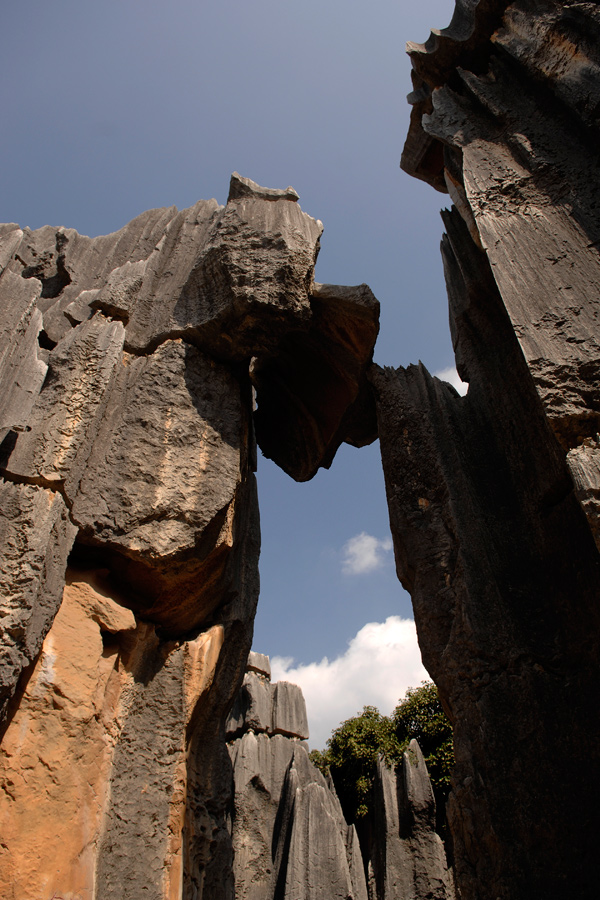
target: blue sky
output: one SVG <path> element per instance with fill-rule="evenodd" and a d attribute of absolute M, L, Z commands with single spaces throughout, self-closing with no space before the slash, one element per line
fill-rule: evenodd
<path fill-rule="evenodd" d="M 33 0 L 27 4 L 6 4 L 0 38 L 0 61 L 4 157 L 0 220 L 36 227 L 61 224 L 94 236 L 116 230 L 146 208 L 176 204 L 180 209 L 210 196 L 225 203 L 230 173 L 235 170 L 269 187 L 295 186 L 302 208 L 326 225 L 316 275 L 318 281 L 348 284 L 367 282 L 382 304 L 382 328 L 374 358 L 383 365 L 406 365 L 421 359 L 433 373 L 453 366 L 439 248 L 442 226 L 438 213 L 448 198 L 400 172 L 399 160 L 409 118 L 410 63 L 403 50 L 406 40 L 425 41 L 431 28 L 448 25 L 453 7 L 451 0 L 370 0 L 307 0 L 296 4 L 272 0 L 173 0 L 168 4 L 154 0 L 54 0 Z M 396 639 L 396 617 L 411 618 L 410 601 L 395 578 L 378 444 L 359 450 L 343 446 L 330 471 L 322 471 L 308 484 L 298 485 L 264 459 L 258 471 L 262 525 L 261 593 L 254 648 L 280 659 L 278 672 L 300 675 L 312 664 L 328 663 L 319 670 L 320 683 L 360 680 L 364 692 L 348 691 L 345 702 L 333 691 L 314 746 L 322 744 L 326 730 L 367 703 L 390 706 L 388 694 L 400 696 L 416 676 L 413 650 L 398 649 L 397 675 L 383 673 L 377 686 L 344 662 L 350 651 L 377 667 Z M 369 640 L 356 639 L 366 624 L 390 624 L 370 632 Z"/>

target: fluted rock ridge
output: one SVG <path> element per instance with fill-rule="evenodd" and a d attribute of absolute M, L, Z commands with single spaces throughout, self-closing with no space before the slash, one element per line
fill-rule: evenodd
<path fill-rule="evenodd" d="M 245 679 L 227 724 L 234 785 L 234 804 L 232 820 L 235 890 L 236 900 L 292 900 L 296 897 L 367 900 L 364 869 L 355 829 L 345 823 L 339 801 L 332 786 L 310 762 L 306 740 L 308 733 L 305 703 L 299 687 L 285 682 L 271 683 L 268 659 L 251 652 Z"/>
<path fill-rule="evenodd" d="M 0 883 L 5 897 L 64 896 L 115 898 L 233 898 L 232 849 L 228 818 L 231 767 L 225 744 L 225 718 L 243 678 L 258 594 L 259 529 L 255 479 L 254 393 L 258 396 L 257 430 L 268 454 L 282 458 L 299 479 L 311 477 L 320 465 L 329 465 L 341 440 L 372 440 L 374 419 L 359 434 L 354 413 L 368 388 L 365 375 L 377 332 L 378 303 L 366 288 L 313 285 L 313 271 L 323 225 L 300 210 L 294 190 L 270 190 L 234 173 L 227 205 L 202 200 L 189 209 L 152 209 L 112 235 L 88 239 L 67 228 L 20 229 L 17 225 L 0 225 L 0 722 L 4 734 L 0 754 L 4 790 L 0 797 Z M 325 407 L 314 386 L 299 378 L 305 352 L 321 373 L 332 371 L 332 406 Z M 270 708 L 275 730 L 289 731 L 293 708 L 275 694 Z M 287 431 L 277 427 L 279 402 L 303 411 Z M 295 439 L 298 426 L 310 435 L 303 443 Z"/>
<path fill-rule="evenodd" d="M 450 195 L 454 207 L 445 213 L 442 252 L 458 373 L 470 385 L 466 398 L 431 376 L 422 365 L 372 370 L 382 455 L 399 578 L 411 593 L 422 655 L 454 725 L 456 765 L 449 807 L 458 888 L 463 900 L 597 895 L 595 852 L 600 826 L 597 806 L 600 734 L 595 708 L 600 691 L 600 595 L 598 434 L 600 423 L 600 275 L 597 158 L 600 101 L 599 12 L 597 4 L 574 2 L 459 2 L 450 28 L 434 33 L 425 46 L 408 45 L 414 67 L 411 123 L 401 163 L 407 171 Z"/>
<path fill-rule="evenodd" d="M 373 803 L 369 818 L 369 832 L 368 865 L 372 900 L 392 900 L 397 897 L 410 897 L 416 900 L 455 900 L 453 876 L 448 867 L 444 845 L 436 830 L 435 800 L 424 758 L 417 741 L 413 739 L 404 753 L 397 771 L 393 771 L 380 755 L 378 759 L 373 792 Z"/>

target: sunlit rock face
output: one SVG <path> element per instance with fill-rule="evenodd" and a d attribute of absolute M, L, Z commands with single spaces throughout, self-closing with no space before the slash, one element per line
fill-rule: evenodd
<path fill-rule="evenodd" d="M 387 765 L 382 756 L 377 760 L 371 807 L 369 811 L 368 869 L 371 894 L 377 900 L 390 900 L 395 897 L 413 897 L 417 900 L 455 900 L 453 873 L 448 867 L 445 849 L 441 838 L 436 831 L 436 804 L 425 761 L 418 743 L 414 738 L 409 744 L 396 771 Z"/>
<path fill-rule="evenodd" d="M 442 249 L 458 372 L 470 387 L 464 399 L 419 366 L 371 371 L 399 578 L 411 592 L 424 663 L 435 680 L 455 728 L 456 766 L 449 811 L 458 886 L 463 898 L 593 897 L 597 892 L 597 866 L 600 724 L 595 711 L 600 690 L 600 625 L 598 536 L 600 373 L 600 275 L 597 159 L 600 88 L 598 46 L 600 19 L 596 3 L 459 2 L 450 27 L 408 50 L 413 63 L 413 114 L 401 165 L 448 195 L 454 206 L 442 214 L 446 229 Z"/>
<path fill-rule="evenodd" d="M 271 898 L 322 897 L 343 900 L 367 900 L 366 880 L 355 828 L 346 824 L 338 798 L 319 770 L 310 763 L 306 741 L 308 732 L 305 702 L 299 687 L 285 682 L 271 683 L 268 657 L 251 652 L 248 662 L 248 671 L 227 722 L 228 747 L 233 767 L 234 796 L 233 815 L 234 878 L 236 900 L 267 900 Z"/>
<path fill-rule="evenodd" d="M 299 686 L 282 682 L 271 684 L 269 658 L 253 652 L 249 654 L 248 671 L 226 724 L 229 751 L 233 768 L 234 797 L 232 827 L 236 900 L 294 900 L 299 897 L 347 900 L 389 900 L 399 897 L 410 897 L 414 900 L 455 900 L 452 875 L 448 868 L 443 843 L 436 831 L 435 801 L 426 765 L 417 742 L 412 740 L 396 773 L 379 758 L 368 815 L 362 822 L 360 842 L 355 826 L 347 824 L 330 775 L 326 778 L 310 761 L 306 740 L 308 733 L 304 700 Z"/>
<path fill-rule="evenodd" d="M 258 592 L 259 530 L 255 480 L 254 406 L 258 402 L 267 452 L 305 479 L 330 462 L 341 440 L 371 441 L 373 424 L 356 429 L 377 329 L 378 305 L 367 288 L 314 287 L 313 271 L 323 225 L 300 210 L 294 190 L 268 190 L 234 174 L 226 207 L 210 199 L 180 212 L 173 208 L 148 211 L 114 234 L 90 239 L 65 228 L 20 229 L 17 225 L 0 226 L 0 700 L 3 737 L 0 754 L 4 790 L 0 798 L 0 882 L 5 897 L 152 898 L 232 898 L 231 765 L 225 742 L 225 719 L 244 677 Z M 330 411 L 297 374 L 303 346 L 323 371 L 335 370 Z M 311 436 L 298 448 L 294 429 L 277 430 L 274 399 L 282 397 L 301 412 Z M 284 730 L 295 717 L 281 697 L 274 718 Z"/>
<path fill-rule="evenodd" d="M 183 868 L 182 826 L 185 820 L 188 779 L 186 730 L 202 698 L 210 689 L 222 648 L 225 629 L 217 624 L 190 641 L 161 642 L 154 626 L 137 621 L 132 612 L 113 600 L 102 586 L 102 573 L 67 573 L 63 600 L 31 674 L 18 698 L 20 702 L 2 741 L 0 767 L 6 789 L 0 801 L 3 841 L 0 853 L 0 884 L 6 897 L 74 895 L 82 898 L 136 896 L 140 889 L 156 888 L 160 897 L 180 896 Z"/>

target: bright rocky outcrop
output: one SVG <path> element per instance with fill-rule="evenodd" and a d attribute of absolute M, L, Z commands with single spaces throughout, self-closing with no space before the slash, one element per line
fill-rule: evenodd
<path fill-rule="evenodd" d="M 259 531 L 255 481 L 254 391 L 262 413 L 275 401 L 266 372 L 277 370 L 277 392 L 301 409 L 306 441 L 256 420 L 268 453 L 278 457 L 281 442 L 294 441 L 288 467 L 300 479 L 329 464 L 341 440 L 361 441 L 351 421 L 366 389 L 365 377 L 377 331 L 378 304 L 367 289 L 314 285 L 313 272 L 322 225 L 300 210 L 294 190 L 268 190 L 234 174 L 227 206 L 202 200 L 189 210 L 163 209 L 144 213 L 116 234 L 91 239 L 64 228 L 23 229 L 11 224 L 0 229 L 0 538 L 0 720 L 2 724 L 0 818 L 0 882 L 4 897 L 153 898 L 232 897 L 232 841 L 229 826 L 231 768 L 225 742 L 225 719 L 244 675 L 258 593 Z M 333 371 L 332 403 L 325 408 L 315 386 L 298 378 L 305 346 L 321 372 Z M 279 720 L 290 713 L 281 702 Z"/>
<path fill-rule="evenodd" d="M 235 900 L 292 900 L 297 897 L 348 900 L 367 900 L 365 874 L 355 828 L 346 824 L 335 792 L 309 760 L 307 743 L 308 733 L 305 703 L 299 687 L 285 682 L 271 684 L 269 658 L 251 652 L 248 672 L 227 724 L 228 746 L 233 768 L 234 798 L 232 831 L 234 855 Z"/>
<path fill-rule="evenodd" d="M 232 821 L 235 894 L 236 900 L 287 900 L 319 898 L 331 900 L 387 900 L 407 896 L 417 900 L 454 900 L 452 875 L 448 871 L 443 843 L 435 831 L 435 803 L 426 766 L 417 742 L 412 740 L 397 774 L 380 759 L 376 776 L 372 811 L 369 817 L 369 844 L 361 849 L 355 827 L 346 823 L 332 782 L 310 763 L 307 744 L 308 730 L 304 699 L 298 686 L 284 682 L 271 683 L 268 657 L 250 652 L 246 676 L 227 723 L 228 746 L 233 766 L 234 798 Z"/>

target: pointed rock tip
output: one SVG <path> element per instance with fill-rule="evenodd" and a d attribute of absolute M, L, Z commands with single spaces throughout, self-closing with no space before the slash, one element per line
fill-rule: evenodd
<path fill-rule="evenodd" d="M 273 189 L 262 187 L 250 179 L 242 177 L 239 173 L 235 172 L 231 176 L 228 202 L 247 197 L 256 197 L 267 200 L 275 201 L 281 199 L 297 202 L 299 198 L 298 194 L 290 185 L 285 189 Z"/>

